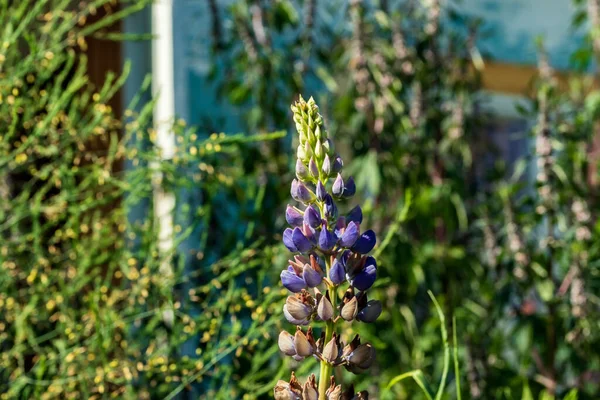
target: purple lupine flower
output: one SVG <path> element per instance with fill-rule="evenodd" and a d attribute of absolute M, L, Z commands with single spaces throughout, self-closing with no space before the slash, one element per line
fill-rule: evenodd
<path fill-rule="evenodd" d="M 372 229 L 361 233 L 363 218 L 361 207 L 356 206 L 345 216 L 338 217 L 338 207 L 335 199 L 347 199 L 356 193 L 354 178 L 343 179 L 341 172 L 343 164 L 342 159 L 334 152 L 333 143 L 328 137 L 314 100 L 306 102 L 301 98 L 292 108 L 300 142 L 297 152 L 296 177 L 292 183 L 290 191 L 292 198 L 305 205 L 296 207 L 288 205 L 286 209 L 286 221 L 291 225 L 283 233 L 283 242 L 291 252 L 296 253 L 286 269 L 281 272 L 282 285 L 295 294 L 288 297 L 283 308 L 284 316 L 289 322 L 298 326 L 294 336 L 286 331 L 280 333 L 279 346 L 283 353 L 299 361 L 312 355 L 321 361 L 321 370 L 342 364 L 351 372 L 357 373 L 366 371 L 373 362 L 375 354 L 371 344 L 361 344 L 358 335 L 346 347 L 341 341 L 340 335 L 332 329 L 336 326 L 328 322 L 321 339 L 315 341 L 310 326 L 305 334 L 299 327 L 313 322 L 334 321 L 340 318 L 347 321 L 373 322 L 381 315 L 382 305 L 378 300 L 368 301 L 366 291 L 373 286 L 376 278 L 377 266 L 375 259 L 367 254 L 375 247 L 376 237 Z M 345 397 L 354 398 L 356 394 L 351 386 L 346 392 L 332 383 L 326 390 L 318 387 L 314 375 L 302 386 L 293 375 L 289 382 L 279 381 L 274 390 L 275 398 L 315 399 L 324 397 L 329 399 Z M 338 298 L 338 286 L 346 281 L 350 284 L 342 300 Z M 359 392 L 358 398 L 366 398 L 366 392 Z M 325 336 L 332 338 L 325 343 Z"/>
<path fill-rule="evenodd" d="M 307 285 L 303 277 L 298 276 L 292 266 L 289 266 L 287 269 L 282 271 L 280 276 L 283 286 L 290 291 L 294 293 L 297 293 L 306 288 Z"/>
<path fill-rule="evenodd" d="M 348 262 L 353 255 L 353 253 L 349 250 L 345 250 L 341 255 L 339 259 L 341 264 L 344 268 L 345 272 L 346 271 L 348 270 L 346 266 L 348 265 Z"/>
<path fill-rule="evenodd" d="M 309 251 L 313 248 L 313 245 L 309 239 L 305 235 L 299 227 L 293 229 L 291 238 L 294 245 L 298 252 L 305 253 Z"/>
<path fill-rule="evenodd" d="M 328 219 L 335 219 L 337 216 L 337 207 L 331 195 L 327 193 L 325 196 L 324 200 L 325 210 L 325 217 Z"/>
<path fill-rule="evenodd" d="M 282 282 L 286 288 L 291 287 L 290 291 L 294 292 L 298 292 L 307 287 L 313 288 L 321 284 L 323 277 L 323 270 L 320 265 L 317 257 L 311 255 L 310 258 L 303 256 L 295 256 L 293 260 L 289 260 L 289 265 L 287 271 L 282 271 Z M 293 273 L 294 276 L 290 275 Z"/>
<path fill-rule="evenodd" d="M 380 302 L 376 300 L 369 300 L 365 307 L 361 308 L 356 317 L 360 321 L 369 323 L 374 322 L 378 318 L 382 311 L 382 306 Z"/>
<path fill-rule="evenodd" d="M 335 259 L 329 273 L 329 277 L 332 282 L 336 285 L 338 285 L 342 283 L 345 279 L 345 272 L 343 264 L 337 259 Z"/>
<path fill-rule="evenodd" d="M 292 356 L 296 355 L 296 351 L 294 341 L 294 336 L 290 334 L 290 333 L 286 331 L 282 331 L 279 336 L 278 340 L 278 344 L 280 349 L 285 355 Z"/>
<path fill-rule="evenodd" d="M 360 225 L 362 223 L 363 217 L 362 211 L 360 207 L 361 206 L 356 206 L 347 214 L 346 221 L 349 221 L 347 222 L 353 221 L 358 224 Z"/>
<path fill-rule="evenodd" d="M 372 250 L 376 243 L 376 235 L 372 230 L 368 230 L 363 233 L 359 237 L 352 247 L 352 251 L 362 254 L 367 254 Z"/>
<path fill-rule="evenodd" d="M 341 237 L 343 233 L 346 228 L 346 219 L 344 216 L 340 216 L 337 220 L 334 228 L 334 232 L 338 238 Z"/>
<path fill-rule="evenodd" d="M 303 214 L 298 210 L 294 207 L 287 205 L 286 212 L 286 221 L 293 227 L 295 227 L 302 226 L 303 220 Z"/>
<path fill-rule="evenodd" d="M 313 178 L 317 178 L 319 175 L 319 170 L 314 158 L 312 157 L 311 156 L 309 163 L 309 171 L 311 175 Z"/>
<path fill-rule="evenodd" d="M 283 234 L 283 242 L 286 247 L 292 252 L 297 252 L 298 250 L 294 244 L 292 237 L 293 232 L 291 228 L 286 228 Z"/>
<path fill-rule="evenodd" d="M 356 192 L 356 188 L 355 183 L 353 177 L 349 177 L 344 184 L 342 196 L 346 198 L 352 197 L 355 193 Z"/>
<path fill-rule="evenodd" d="M 323 277 L 321 272 L 314 269 L 310 266 L 306 264 L 303 270 L 303 276 L 302 274 L 303 279 L 308 287 L 314 288 L 321 284 Z"/>
<path fill-rule="evenodd" d="M 333 195 L 339 198 L 341 197 L 344 191 L 344 182 L 342 176 L 338 173 L 332 187 L 332 191 Z"/>
<path fill-rule="evenodd" d="M 318 200 L 320 201 L 324 201 L 327 193 L 326 189 L 321 181 L 320 180 L 317 182 L 316 189 L 316 195 Z"/>
<path fill-rule="evenodd" d="M 341 170 L 343 166 L 343 162 L 340 156 L 336 156 L 333 162 L 332 167 L 332 173 L 337 173 Z"/>
<path fill-rule="evenodd" d="M 364 264 L 364 268 L 362 270 L 352 277 L 347 277 L 351 285 L 359 290 L 364 291 L 369 289 L 373 284 L 375 282 L 376 276 L 377 267 L 375 259 L 371 256 L 367 256 Z"/>
<path fill-rule="evenodd" d="M 328 251 L 332 249 L 335 245 L 337 241 L 337 238 L 335 234 L 331 232 L 327 229 L 326 224 L 324 224 L 319 235 L 318 244 L 319 248 L 324 251 Z"/>
<path fill-rule="evenodd" d="M 312 316 L 315 311 L 315 299 L 306 291 L 304 290 L 292 296 L 288 296 L 283 309 L 286 319 L 290 322 L 296 325 L 307 325 L 312 317 Z"/>
<path fill-rule="evenodd" d="M 331 162 L 329 156 L 330 155 L 325 155 L 325 157 L 323 161 L 322 168 L 321 168 L 325 176 L 328 177 L 331 173 Z"/>
<path fill-rule="evenodd" d="M 296 179 L 293 179 L 291 187 L 291 196 L 296 200 L 303 203 L 308 203 L 314 199 L 314 194 L 301 182 Z"/>
<path fill-rule="evenodd" d="M 311 205 L 306 208 L 303 219 L 303 222 L 309 226 L 313 228 L 316 228 L 321 225 L 321 217 L 318 208 L 313 205 Z"/>
<path fill-rule="evenodd" d="M 296 175 L 299 180 L 304 180 L 308 178 L 309 176 L 309 172 L 305 164 L 299 159 L 298 159 L 296 163 L 296 166 L 295 171 Z"/>
<path fill-rule="evenodd" d="M 354 246 L 359 237 L 359 230 L 358 226 L 355 222 L 351 221 L 346 227 L 341 235 L 339 239 L 339 243 L 340 247 L 346 247 L 346 248 Z"/>

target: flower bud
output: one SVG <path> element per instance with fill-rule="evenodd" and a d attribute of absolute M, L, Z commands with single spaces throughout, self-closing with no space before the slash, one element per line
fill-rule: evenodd
<path fill-rule="evenodd" d="M 307 291 L 302 291 L 302 292 L 293 296 L 288 296 L 283 308 L 284 314 L 288 321 L 296 325 L 307 325 L 314 311 L 314 300 Z"/>
<path fill-rule="evenodd" d="M 315 269 L 309 264 L 305 264 L 303 271 L 303 278 L 306 283 L 307 287 L 313 288 L 321 284 L 322 280 L 323 280 L 323 276 L 321 272 Z"/>
<path fill-rule="evenodd" d="M 337 334 L 334 333 L 333 337 L 325 346 L 323 350 L 322 356 L 325 361 L 332 364 L 338 359 L 339 355 L 339 350 L 340 350 L 338 342 Z"/>
<path fill-rule="evenodd" d="M 304 144 L 304 146 L 305 160 L 309 160 L 313 155 L 313 151 L 311 145 L 307 140 Z"/>
<path fill-rule="evenodd" d="M 316 126 L 315 129 L 315 137 L 316 137 L 318 141 L 322 140 L 322 134 L 320 126 Z"/>
<path fill-rule="evenodd" d="M 342 197 L 344 190 L 344 182 L 342 176 L 338 172 L 338 174 L 334 182 L 332 187 L 332 191 L 333 195 L 339 198 Z"/>
<path fill-rule="evenodd" d="M 303 181 L 310 177 L 309 172 L 306 166 L 301 159 L 298 159 L 296 163 L 296 170 L 295 168 L 296 177 L 301 181 Z"/>
<path fill-rule="evenodd" d="M 335 381 L 333 376 L 331 376 L 330 381 L 330 385 L 326 391 L 326 396 L 327 400 L 342 400 L 342 390 L 341 385 L 337 385 L 336 386 Z"/>
<path fill-rule="evenodd" d="M 299 382 L 295 376 L 294 372 L 293 372 L 289 383 L 285 381 L 281 380 L 278 381 L 274 389 L 274 396 L 275 400 L 300 400 L 302 393 L 302 387 Z"/>
<path fill-rule="evenodd" d="M 334 233 L 330 232 L 327 228 L 327 224 L 323 224 L 323 226 L 319 235 L 318 246 L 321 250 L 326 251 L 330 251 L 335 245 L 337 241 L 337 238 Z"/>
<path fill-rule="evenodd" d="M 337 259 L 335 259 L 331 268 L 329 272 L 329 277 L 330 279 L 334 285 L 338 285 L 342 283 L 345 279 L 345 273 L 344 268 L 340 261 Z"/>
<path fill-rule="evenodd" d="M 316 378 L 314 374 L 311 374 L 311 375 L 308 379 L 303 386 L 302 393 L 302 400 L 318 400 L 318 387 L 316 382 Z"/>
<path fill-rule="evenodd" d="M 346 224 L 346 219 L 344 216 L 340 216 L 337 220 L 334 228 L 334 232 L 338 238 L 340 238 L 344 232 L 346 228 L 347 222 Z"/>
<path fill-rule="evenodd" d="M 296 209 L 296 208 L 289 205 L 287 205 L 286 212 L 286 221 L 293 227 L 297 227 L 302 225 L 303 221 L 303 216 L 301 212 Z"/>
<path fill-rule="evenodd" d="M 307 224 L 309 226 L 313 228 L 316 228 L 320 226 L 322 221 L 321 218 L 319 210 L 313 205 L 309 205 L 306 209 L 304 213 L 303 222 Z"/>
<path fill-rule="evenodd" d="M 327 155 L 333 156 L 334 147 L 333 142 L 329 139 L 325 138 L 322 145 L 323 147 L 323 149 Z M 325 136 L 327 136 L 327 132 L 325 132 Z"/>
<path fill-rule="evenodd" d="M 325 154 L 324 150 L 323 149 L 322 142 L 319 140 L 317 140 L 315 145 L 315 149 L 314 151 L 316 156 L 318 160 L 322 160 Z"/>
<path fill-rule="evenodd" d="M 292 232 L 291 238 L 295 247 L 296 247 L 299 252 L 304 253 L 310 251 L 313 247 L 313 243 L 310 241 L 299 227 L 295 227 Z"/>
<path fill-rule="evenodd" d="M 339 240 L 339 247 L 352 247 L 359 238 L 359 230 L 358 225 L 354 222 L 350 222 L 344 230 Z"/>
<path fill-rule="evenodd" d="M 377 267 L 375 259 L 370 256 L 365 258 L 364 259 L 364 268 L 354 276 L 349 279 L 351 285 L 361 291 L 367 290 L 372 286 L 376 279 L 376 273 Z"/>
<path fill-rule="evenodd" d="M 298 276 L 292 267 L 288 267 L 288 269 L 282 271 L 280 275 L 281 280 L 284 287 L 293 293 L 297 293 L 306 288 L 307 284 L 303 277 Z"/>
<path fill-rule="evenodd" d="M 345 182 L 343 190 L 343 197 L 346 198 L 352 197 L 355 193 L 356 192 L 356 188 L 355 183 L 353 177 L 351 177 Z"/>
<path fill-rule="evenodd" d="M 320 201 L 324 201 L 327 193 L 326 189 L 322 182 L 320 180 L 317 182 L 316 189 L 316 195 L 318 200 Z"/>
<path fill-rule="evenodd" d="M 311 156 L 309 163 L 309 167 L 310 175 L 314 178 L 318 178 L 319 176 L 319 170 L 314 158 L 312 157 Z"/>
<path fill-rule="evenodd" d="M 304 123 L 303 126 L 306 127 L 307 135 L 308 138 L 307 143 L 311 145 L 309 146 L 313 146 L 315 145 L 317 140 L 314 133 L 312 129 L 309 128 L 308 124 Z"/>
<path fill-rule="evenodd" d="M 291 191 L 290 191 L 292 198 L 297 201 L 305 203 L 308 203 L 314 200 L 314 194 L 301 182 L 296 179 L 293 179 L 291 187 Z"/>
<path fill-rule="evenodd" d="M 326 321 L 332 318 L 334 313 L 333 307 L 329 298 L 328 291 L 325 296 L 321 295 L 318 300 L 317 313 L 321 320 Z"/>
<path fill-rule="evenodd" d="M 306 152 L 305 148 L 303 144 L 300 144 L 297 149 L 297 159 L 303 162 L 307 159 Z"/>
<path fill-rule="evenodd" d="M 351 321 L 357 316 L 358 310 L 358 303 L 357 299 L 354 295 L 350 300 L 344 303 L 340 312 L 341 315 L 343 319 L 347 321 Z"/>
<path fill-rule="evenodd" d="M 326 178 L 329 177 L 329 176 L 331 172 L 331 161 L 329 155 L 325 155 L 325 157 L 323 161 L 322 168 L 321 168 L 323 173 Z"/>
<path fill-rule="evenodd" d="M 335 219 L 337 216 L 337 207 L 331 195 L 327 194 L 326 194 L 324 199 L 325 207 L 325 217 L 328 219 Z"/>
<path fill-rule="evenodd" d="M 372 366 L 375 359 L 375 350 L 371 344 L 360 344 L 357 348 L 352 350 L 349 354 L 345 355 L 345 358 L 348 364 L 349 370 L 354 373 L 360 373 L 365 371 Z"/>
<path fill-rule="evenodd" d="M 314 352 L 314 345 L 310 343 L 306 336 L 298 326 L 298 328 L 294 337 L 294 342 L 296 351 L 299 356 L 303 357 L 307 357 L 311 356 Z"/>
<path fill-rule="evenodd" d="M 287 227 L 284 231 L 283 236 L 283 242 L 286 247 L 287 247 L 289 251 L 293 252 L 297 252 L 298 250 L 294 244 L 292 238 L 293 230 Z"/>
<path fill-rule="evenodd" d="M 306 143 L 308 137 L 306 131 L 305 131 L 302 123 L 296 123 L 296 128 L 299 134 L 299 138 L 300 144 L 302 144 Z"/>
<path fill-rule="evenodd" d="M 365 307 L 361 308 L 356 317 L 357 320 L 367 323 L 375 322 L 380 315 L 382 311 L 382 306 L 380 302 L 376 300 L 370 300 Z"/>
<path fill-rule="evenodd" d="M 373 230 L 369 230 L 362 233 L 352 247 L 352 251 L 362 254 L 366 254 L 370 252 L 374 247 L 376 243 L 376 236 Z"/>
<path fill-rule="evenodd" d="M 335 156 L 332 166 L 332 173 L 339 173 L 342 169 L 343 165 L 343 161 L 340 156 Z"/>
<path fill-rule="evenodd" d="M 278 340 L 278 344 L 280 349 L 285 355 L 289 356 L 293 356 L 297 354 L 294 342 L 294 336 L 289 333 L 290 332 L 285 331 L 281 331 Z"/>
<path fill-rule="evenodd" d="M 368 400 L 368 392 L 365 390 L 362 391 L 357 393 L 354 392 L 354 387 L 351 383 L 348 388 L 343 392 L 340 398 L 340 400 Z"/>
<path fill-rule="evenodd" d="M 350 222 L 351 221 L 355 222 L 355 223 L 360 225 L 362 223 L 363 217 L 362 211 L 360 207 L 361 206 L 355 206 L 348 214 L 346 218 L 346 221 Z"/>

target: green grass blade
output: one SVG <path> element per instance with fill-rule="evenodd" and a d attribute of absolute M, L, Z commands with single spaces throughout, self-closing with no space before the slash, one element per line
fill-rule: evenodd
<path fill-rule="evenodd" d="M 458 358 L 458 350 L 456 330 L 456 318 L 454 315 L 452 324 L 453 334 L 453 344 L 454 366 L 455 373 L 456 389 L 456 396 L 457 400 L 462 400 L 461 390 L 460 375 L 460 370 Z"/>
<path fill-rule="evenodd" d="M 428 400 L 434 400 L 432 395 L 433 391 L 428 384 L 421 370 L 415 370 L 397 376 L 392 379 L 386 388 L 386 390 L 390 390 L 393 386 L 405 379 L 412 378 L 422 390 Z"/>
<path fill-rule="evenodd" d="M 444 345 L 444 361 L 442 375 L 435 398 L 435 400 L 441 400 L 444 392 L 449 368 L 450 358 L 450 351 L 447 332 L 445 325 L 445 317 L 441 308 L 435 297 L 431 291 L 428 291 L 428 293 L 433 302 L 439 317 L 441 326 L 441 332 L 442 338 Z"/>

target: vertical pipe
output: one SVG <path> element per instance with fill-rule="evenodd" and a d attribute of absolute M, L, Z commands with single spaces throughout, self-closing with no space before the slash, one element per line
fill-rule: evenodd
<path fill-rule="evenodd" d="M 169 160 L 173 158 L 175 151 L 175 140 L 172 128 L 175 113 L 174 98 L 173 34 L 173 5 L 172 0 L 159 0 L 152 5 L 152 30 L 154 37 L 152 52 L 152 92 L 157 99 L 153 115 L 156 135 L 156 145 L 160 153 L 161 160 Z M 164 258 L 161 265 L 161 274 L 172 275 L 171 260 L 170 255 L 174 246 L 173 233 L 173 212 L 175 205 L 175 197 L 173 193 L 165 191 L 161 184 L 160 171 L 156 171 L 156 184 L 154 190 L 154 215 L 159 228 L 158 247 Z"/>

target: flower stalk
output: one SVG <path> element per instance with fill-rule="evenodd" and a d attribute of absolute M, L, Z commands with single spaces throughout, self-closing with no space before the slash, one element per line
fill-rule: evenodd
<path fill-rule="evenodd" d="M 294 255 L 281 275 L 282 285 L 292 293 L 287 299 L 283 309 L 285 318 L 297 327 L 294 335 L 286 331 L 280 332 L 279 345 L 282 352 L 298 361 L 311 356 L 320 362 L 319 380 L 312 374 L 303 386 L 293 374 L 289 381 L 280 380 L 274 389 L 275 400 L 357 400 L 369 398 L 366 391 L 356 393 L 351 385 L 343 392 L 341 385 L 335 383 L 333 369 L 341 365 L 354 374 L 367 372 L 375 360 L 375 351 L 369 343 L 362 343 L 358 334 L 345 345 L 336 329 L 337 323 L 374 322 L 382 312 L 380 301 L 367 299 L 367 292 L 375 282 L 377 267 L 374 257 L 368 255 L 375 245 L 376 237 L 372 230 L 361 231 L 362 211 L 358 205 L 343 214 L 339 210 L 355 195 L 356 189 L 353 177 L 342 177 L 343 160 L 335 153 L 333 143 L 329 138 L 317 106 L 312 98 L 307 101 L 301 98 L 291 107 L 300 141 L 297 149 L 296 176 L 291 185 L 291 197 L 299 204 L 287 206 L 285 216 L 290 227 L 283 232 L 283 243 Z M 343 285 L 347 287 L 343 298 L 338 296 Z M 321 335 L 314 336 L 318 328 Z M 305 334 L 303 326 L 308 326 Z"/>

